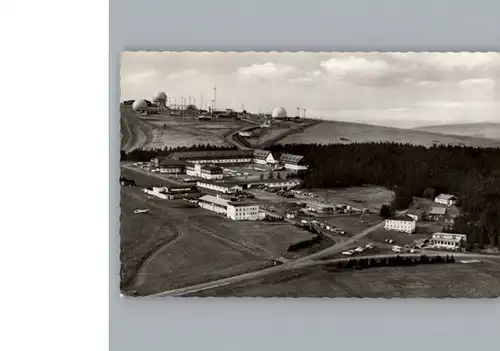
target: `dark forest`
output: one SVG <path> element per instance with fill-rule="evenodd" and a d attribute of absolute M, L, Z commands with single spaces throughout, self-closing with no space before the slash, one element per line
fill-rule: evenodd
<path fill-rule="evenodd" d="M 337 144 L 323 145 L 313 144 L 275 145 L 270 149 L 277 154 L 284 152 L 304 155 L 311 169 L 303 175 L 305 188 L 326 188 L 363 185 L 368 184 L 387 187 L 396 191 L 396 207 L 404 208 L 408 206 L 413 196 L 424 196 L 431 188 L 435 194 L 450 193 L 458 196 L 461 215 L 454 224 L 453 231 L 468 234 L 468 242 L 482 247 L 489 245 L 499 246 L 500 222 L 500 148 L 478 148 L 455 146 L 436 146 L 429 148 L 407 144 L 387 143 L 361 143 L 357 144 Z"/>

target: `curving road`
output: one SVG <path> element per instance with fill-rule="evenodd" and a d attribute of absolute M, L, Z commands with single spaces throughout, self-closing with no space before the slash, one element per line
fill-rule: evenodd
<path fill-rule="evenodd" d="M 379 227 L 383 226 L 383 221 L 362 231 L 350 238 L 346 241 L 332 246 L 313 254 L 291 261 L 287 261 L 281 265 L 240 275 L 192 286 L 166 291 L 160 293 L 149 295 L 155 297 L 176 296 L 180 296 L 229 285 L 259 278 L 272 274 L 292 269 L 304 268 L 317 265 L 347 261 L 354 257 L 339 258 L 319 261 L 322 257 L 341 252 L 346 247 L 367 235 Z M 500 261 L 500 256 L 496 255 L 489 255 L 473 253 L 451 253 L 435 251 L 421 250 L 417 253 L 396 253 L 356 256 L 356 258 L 379 258 L 394 257 L 398 256 L 403 257 L 417 257 L 423 254 L 430 256 L 444 256 L 453 254 L 454 258 L 473 259 L 487 259 Z"/>
<path fill-rule="evenodd" d="M 178 231 L 175 238 L 166 243 L 162 245 L 149 255 L 149 256 L 141 265 L 137 272 L 134 280 L 133 287 L 135 288 L 143 284 L 144 284 L 144 280 L 148 273 L 146 273 L 146 268 L 156 257 L 159 254 L 169 247 L 173 245 L 179 241 L 184 235 L 182 232 Z"/>
<path fill-rule="evenodd" d="M 170 296 L 181 296 L 186 294 L 190 294 L 205 290 L 211 289 L 245 281 L 250 280 L 286 270 L 306 267 L 322 257 L 334 254 L 342 251 L 347 246 L 354 243 L 358 240 L 384 225 L 384 222 L 380 222 L 358 233 L 344 242 L 332 246 L 317 252 L 292 261 L 289 261 L 281 265 L 235 276 L 197 285 L 176 289 L 150 295 L 151 296 L 159 297 Z"/>

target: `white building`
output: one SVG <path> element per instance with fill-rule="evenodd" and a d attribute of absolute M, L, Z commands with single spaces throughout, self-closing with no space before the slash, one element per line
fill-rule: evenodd
<path fill-rule="evenodd" d="M 285 153 L 281 155 L 279 160 L 281 164 L 283 164 L 286 170 L 287 169 L 297 171 L 305 170 L 309 169 L 305 162 L 304 156 Z"/>
<path fill-rule="evenodd" d="M 256 181 L 248 184 L 248 188 L 249 188 L 261 185 L 265 186 L 269 188 L 273 188 L 290 189 L 297 186 L 301 184 L 300 180 L 296 179 L 284 179 L 282 180 L 268 180 Z"/>
<path fill-rule="evenodd" d="M 197 183 L 197 187 L 201 189 L 210 190 L 218 192 L 225 194 L 232 194 L 243 191 L 243 187 L 240 185 L 232 183 L 216 182 L 215 182 L 207 180 L 205 181 L 198 181 Z"/>
<path fill-rule="evenodd" d="M 161 199 L 171 199 L 171 197 L 170 195 L 165 193 L 163 189 L 165 188 L 155 187 L 154 187 L 150 189 L 147 188 L 143 189 L 143 192 L 149 195 L 151 195 L 157 197 Z"/>
<path fill-rule="evenodd" d="M 457 198 L 456 196 L 448 194 L 440 194 L 435 198 L 435 202 L 441 204 L 448 206 L 452 206 L 456 204 Z"/>
<path fill-rule="evenodd" d="M 416 227 L 416 223 L 415 219 L 407 215 L 402 216 L 390 218 L 385 220 L 384 228 L 387 230 L 394 231 L 409 233 L 410 234 L 414 232 Z"/>
<path fill-rule="evenodd" d="M 257 204 L 245 202 L 235 202 L 231 201 L 218 197 L 209 195 L 205 195 L 199 199 L 199 206 L 203 208 L 217 213 L 222 214 L 229 218 L 233 220 L 255 220 L 259 219 L 259 207 Z"/>
<path fill-rule="evenodd" d="M 240 131 L 238 134 L 243 137 L 252 137 L 253 134 L 252 131 Z"/>
<path fill-rule="evenodd" d="M 197 193 L 196 187 L 190 186 L 163 186 L 155 187 L 148 188 L 142 189 L 146 194 L 154 196 L 163 199 L 173 199 L 191 194 Z"/>
<path fill-rule="evenodd" d="M 466 234 L 445 233 L 437 232 L 432 235 L 430 242 L 433 247 L 446 249 L 457 250 L 461 248 L 465 245 L 467 238 Z"/>
<path fill-rule="evenodd" d="M 405 214 L 412 218 L 416 221 L 418 222 L 419 221 L 423 218 L 423 215 L 424 211 L 420 210 L 408 210 Z"/>
<path fill-rule="evenodd" d="M 190 176 L 200 177 L 201 178 L 211 180 L 218 180 L 223 179 L 223 168 L 213 165 L 201 164 L 197 163 L 193 163 L 189 162 L 186 167 L 186 174 Z"/>
<path fill-rule="evenodd" d="M 256 149 L 255 151 L 254 149 L 253 161 L 258 164 L 274 164 L 277 162 L 276 161 L 271 151 L 264 150 L 260 150 Z"/>

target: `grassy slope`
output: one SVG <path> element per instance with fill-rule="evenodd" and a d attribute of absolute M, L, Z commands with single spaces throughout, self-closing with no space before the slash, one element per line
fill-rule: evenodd
<path fill-rule="evenodd" d="M 428 132 L 462 136 L 479 137 L 494 139 L 500 139 L 500 123 L 479 123 L 475 124 L 457 124 L 449 125 L 429 126 L 417 128 L 413 129 L 415 130 L 424 131 Z"/>
<path fill-rule="evenodd" d="M 288 137 L 280 141 L 281 144 L 302 143 L 312 143 L 314 142 L 323 144 L 332 143 L 342 143 L 346 144 L 356 142 L 379 142 L 388 141 L 428 146 L 435 144 L 459 145 L 483 147 L 489 146 L 494 147 L 500 147 L 500 140 L 441 134 L 409 129 L 401 129 L 346 122 L 329 121 L 317 124 L 303 131 Z"/>

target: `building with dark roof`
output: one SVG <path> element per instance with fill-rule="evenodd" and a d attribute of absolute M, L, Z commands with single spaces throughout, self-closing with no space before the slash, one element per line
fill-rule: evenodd
<path fill-rule="evenodd" d="M 186 169 L 186 162 L 184 161 L 179 160 L 175 160 L 165 157 L 156 157 L 151 160 L 151 161 L 156 168 L 157 168 L 159 172 L 164 173 L 185 173 Z"/>
<path fill-rule="evenodd" d="M 304 156 L 285 153 L 283 153 L 280 157 L 279 162 L 284 165 L 285 168 L 291 170 L 299 171 L 300 170 L 305 170 L 309 169 L 305 162 Z"/>
<path fill-rule="evenodd" d="M 267 150 L 263 150 L 255 149 L 253 155 L 253 159 L 255 163 L 260 164 L 272 164 L 276 163 L 276 161 L 273 156 L 272 152 Z"/>
<path fill-rule="evenodd" d="M 176 152 L 172 153 L 169 157 L 173 160 L 189 161 L 195 163 L 203 163 L 226 164 L 232 164 L 251 163 L 253 158 L 253 150 L 212 150 L 208 151 L 196 151 Z"/>
<path fill-rule="evenodd" d="M 215 179 L 219 180 L 223 179 L 223 169 L 218 166 L 210 164 L 202 164 L 198 163 L 188 162 L 186 168 L 186 174 L 188 175 L 211 180 L 215 180 Z"/>
<path fill-rule="evenodd" d="M 427 216 L 428 221 L 429 220 L 436 221 L 443 220 L 446 215 L 447 209 L 444 207 L 432 207 L 429 212 Z"/>
<path fill-rule="evenodd" d="M 455 205 L 456 201 L 457 201 L 457 197 L 453 195 L 449 194 L 441 194 L 436 197 L 435 198 L 435 202 L 441 204 L 443 204 L 447 206 L 451 206 Z"/>
<path fill-rule="evenodd" d="M 411 233 L 415 232 L 416 226 L 416 220 L 408 215 L 401 215 L 403 216 L 392 217 L 385 220 L 384 227 L 387 230 L 394 231 L 403 232 L 411 234 Z"/>

